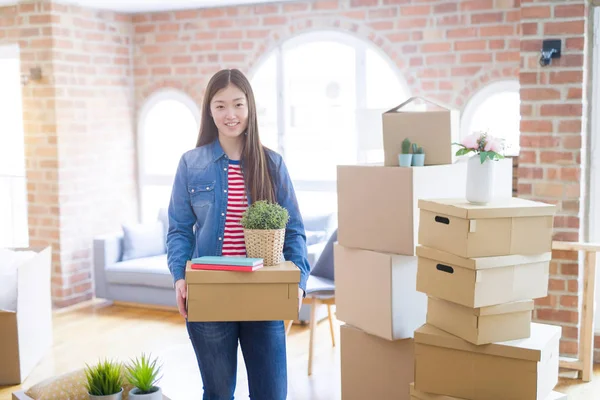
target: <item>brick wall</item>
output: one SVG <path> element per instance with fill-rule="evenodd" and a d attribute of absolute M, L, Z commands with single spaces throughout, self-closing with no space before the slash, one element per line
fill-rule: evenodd
<path fill-rule="evenodd" d="M 261 57 L 279 43 L 298 34 L 319 29 L 332 29 L 344 31 L 381 48 L 402 72 L 414 94 L 423 94 L 458 107 L 462 106 L 475 91 L 492 80 L 505 79 L 518 79 L 520 14 L 516 0 L 431 1 L 427 2 L 360 0 L 339 0 L 289 3 L 141 14 L 133 16 L 136 43 L 134 57 L 136 97 L 139 104 L 155 90 L 164 85 L 181 88 L 200 103 L 203 89 L 212 73 L 221 68 L 234 66 L 250 73 Z"/>
<path fill-rule="evenodd" d="M 24 88 L 24 108 L 31 241 L 32 245 L 52 244 L 53 248 L 52 296 L 56 307 L 72 304 L 92 297 L 92 239 L 95 235 L 119 229 L 122 222 L 135 220 L 137 216 L 137 202 L 135 168 L 133 84 L 131 58 L 132 30 L 131 17 L 108 12 L 100 12 L 48 2 L 38 2 L 0 9 L 1 21 L 11 21 L 9 35 L 0 35 L 0 43 L 18 40 L 23 50 L 21 59 L 24 72 L 32 65 L 42 66 L 44 81 L 32 82 Z"/>
<path fill-rule="evenodd" d="M 563 1 L 503 0 L 418 1 L 412 0 L 323 0 L 319 1 L 138 14 L 132 17 L 78 8 L 36 3 L 0 9 L 0 43 L 19 40 L 23 48 L 23 68 L 40 63 L 49 79 L 25 87 L 24 92 L 32 238 L 55 244 L 54 296 L 57 304 L 67 304 L 90 296 L 90 251 L 92 234 L 115 228 L 127 218 L 135 218 L 134 113 L 148 96 L 161 87 L 179 88 L 200 103 L 208 78 L 221 67 L 237 67 L 251 74 L 262 57 L 279 43 L 300 33 L 324 28 L 344 31 L 377 46 L 396 64 L 414 94 L 423 94 L 459 108 L 482 86 L 497 79 L 519 79 L 522 87 L 522 155 L 513 163 L 518 170 L 518 196 L 553 202 L 560 207 L 555 223 L 557 240 L 581 240 L 582 152 L 584 145 L 582 130 L 585 115 L 586 9 L 584 0 Z M 536 319 L 565 326 L 561 351 L 567 355 L 575 355 L 581 283 L 576 255 L 555 252 L 552 266 L 551 295 L 537 302 Z M 562 59 L 544 70 L 537 63 L 542 36 L 561 38 L 566 48 Z"/>
<path fill-rule="evenodd" d="M 556 240 L 576 241 L 584 239 L 583 232 L 585 220 L 580 217 L 585 213 L 582 195 L 585 190 L 582 179 L 585 175 L 583 160 L 585 148 L 584 135 L 587 106 L 585 85 L 588 41 L 585 36 L 587 28 L 588 9 L 584 0 L 567 2 L 557 1 L 522 2 L 522 15 L 521 69 L 520 76 L 522 108 L 521 145 L 518 192 L 520 197 L 531 198 L 556 204 L 559 210 L 554 222 Z M 573 252 L 554 252 L 551 268 L 550 295 L 538 301 L 535 315 L 538 321 L 563 324 L 562 354 L 576 356 L 578 351 L 577 345 L 580 295 L 582 289 L 581 272 L 578 266 L 578 254 Z M 560 60 L 543 69 L 538 62 L 542 38 L 558 38 L 563 40 L 563 54 Z"/>

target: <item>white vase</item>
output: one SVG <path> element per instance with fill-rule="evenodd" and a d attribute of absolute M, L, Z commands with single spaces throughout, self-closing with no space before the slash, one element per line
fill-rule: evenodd
<path fill-rule="evenodd" d="M 493 198 L 494 172 L 495 162 L 488 159 L 481 163 L 479 155 L 475 155 L 468 160 L 467 169 L 466 198 L 470 203 L 479 204 L 485 204 L 490 202 Z"/>

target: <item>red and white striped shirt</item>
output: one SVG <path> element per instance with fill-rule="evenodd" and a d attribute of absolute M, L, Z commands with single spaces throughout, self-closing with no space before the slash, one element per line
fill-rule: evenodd
<path fill-rule="evenodd" d="M 247 207 L 247 201 L 243 176 L 241 169 L 240 162 L 236 160 L 229 160 L 228 175 L 228 197 L 226 214 L 225 229 L 223 240 L 222 256 L 237 256 L 246 257 L 246 252 L 243 229 L 240 222 L 243 213 Z"/>

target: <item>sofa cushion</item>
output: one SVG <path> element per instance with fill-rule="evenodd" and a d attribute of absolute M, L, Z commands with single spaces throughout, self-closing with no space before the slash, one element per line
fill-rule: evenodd
<path fill-rule="evenodd" d="M 82 368 L 56 377 L 50 378 L 38 383 L 27 390 L 24 394 L 35 400 L 51 400 L 58 399 L 81 400 L 88 400 L 89 398 L 86 387 L 86 380 L 85 369 Z M 129 391 L 134 387 L 125 380 L 124 369 L 122 375 L 124 379 L 124 389 L 122 399 L 127 400 Z"/>
<path fill-rule="evenodd" d="M 123 225 L 123 252 L 122 261 L 164 254 L 166 249 L 163 224 L 159 220 L 151 223 Z"/>
<path fill-rule="evenodd" d="M 173 281 L 168 267 L 166 254 L 156 256 L 139 258 L 116 263 L 106 268 L 106 278 L 108 282 L 116 284 L 124 284 L 148 286 L 156 287 L 173 288 Z"/>

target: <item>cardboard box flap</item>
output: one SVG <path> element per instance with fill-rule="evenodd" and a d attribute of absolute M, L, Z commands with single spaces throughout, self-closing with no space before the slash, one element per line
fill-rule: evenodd
<path fill-rule="evenodd" d="M 414 382 L 410 384 L 410 395 L 415 398 L 421 400 L 465 400 L 454 397 L 448 396 L 429 393 L 424 392 L 416 390 L 414 387 Z"/>
<path fill-rule="evenodd" d="M 540 362 L 542 358 L 544 349 L 548 346 L 555 337 L 560 337 L 561 333 L 561 327 L 553 325 L 531 323 L 531 335 L 529 338 L 483 345 L 474 345 L 458 337 L 445 332 L 428 324 L 421 326 L 415 333 L 414 338 L 416 343 L 448 348 L 470 352 L 503 357 Z"/>
<path fill-rule="evenodd" d="M 414 389 L 414 383 L 410 383 L 410 395 L 415 398 L 421 400 L 465 400 L 458 398 L 449 396 L 427 393 Z M 548 397 L 543 400 L 566 400 L 568 395 L 554 391 L 552 391 Z"/>
<path fill-rule="evenodd" d="M 499 305 L 489 306 L 477 308 L 472 309 L 475 315 L 480 316 L 485 316 L 506 314 L 513 313 L 528 311 L 532 311 L 534 307 L 534 300 L 522 300 L 524 301 L 519 301 L 501 304 Z"/>
<path fill-rule="evenodd" d="M 251 283 L 298 283 L 300 280 L 300 271 L 298 267 L 289 260 L 274 266 L 266 266 L 257 270 L 250 272 L 222 271 L 212 270 L 197 270 L 191 269 L 191 262 L 188 261 L 186 267 L 186 280 L 187 284 L 224 283 L 240 283 L 244 284 Z"/>
<path fill-rule="evenodd" d="M 420 209 L 426 210 L 435 213 L 466 219 L 475 219 L 520 217 L 553 216 L 556 210 L 556 206 L 550 204 L 518 198 L 513 197 L 509 198 L 499 198 L 494 200 L 486 205 L 476 205 L 468 202 L 464 199 L 439 199 L 431 200 L 419 199 L 418 205 Z"/>
<path fill-rule="evenodd" d="M 513 255 L 490 257 L 466 258 L 445 252 L 440 250 L 425 246 L 419 245 L 416 249 L 417 256 L 441 262 L 453 266 L 457 266 L 473 270 L 479 270 L 535 263 L 550 261 L 552 257 L 552 253 L 550 252 L 532 255 Z"/>
<path fill-rule="evenodd" d="M 404 102 L 397 106 L 385 112 L 386 113 L 402 112 L 406 110 L 404 110 L 400 110 L 403 108 L 407 109 L 409 104 L 413 103 L 417 100 L 421 100 L 421 102 L 425 105 L 424 109 L 414 109 L 407 110 L 411 112 L 426 111 L 436 110 L 447 111 L 452 111 L 452 109 L 448 107 L 445 107 L 437 103 L 423 97 L 419 96 L 413 96 L 408 99 Z"/>

